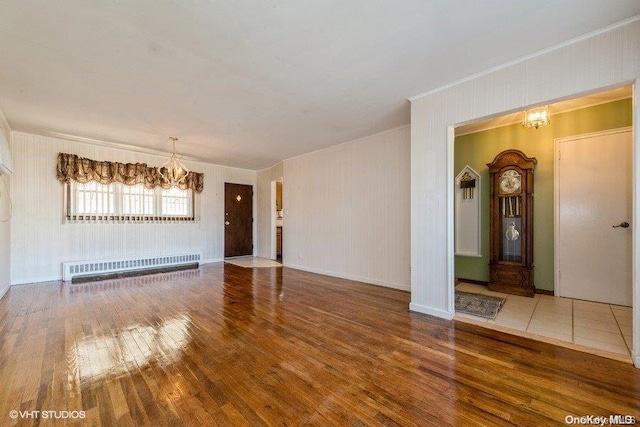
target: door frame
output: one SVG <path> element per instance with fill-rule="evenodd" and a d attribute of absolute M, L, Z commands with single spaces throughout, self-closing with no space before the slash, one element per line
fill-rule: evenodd
<path fill-rule="evenodd" d="M 554 139 L 554 199 L 554 296 L 561 296 L 560 265 L 560 255 L 558 250 L 560 243 L 560 210 L 559 208 L 561 200 L 559 192 L 559 166 L 560 144 L 563 142 L 593 137 L 604 136 L 631 131 L 632 141 L 632 153 L 636 153 L 633 137 L 633 132 L 634 126 L 613 129 L 576 135 Z M 636 167 L 635 162 L 632 163 L 632 187 L 635 187 L 636 175 L 635 171 Z M 635 195 L 632 188 L 631 197 L 631 201 L 632 209 L 635 210 Z M 632 257 L 632 270 L 634 266 L 633 257 L 634 250 L 632 250 L 631 259 Z M 632 306 L 635 306 L 635 299 L 632 295 Z M 635 237 L 635 226 L 632 230 Z M 631 276 L 634 283 L 633 276 L 633 270 Z M 632 211 L 632 217 L 634 216 Z"/>
<path fill-rule="evenodd" d="M 632 300 L 633 304 L 632 311 L 632 357 L 636 368 L 640 368 L 640 270 L 640 232 L 639 227 L 633 226 L 632 231 Z M 640 206 L 637 205 L 640 201 L 640 133 L 638 129 L 638 117 L 640 117 L 640 103 L 638 90 L 640 83 L 640 77 L 634 81 L 632 89 L 632 137 L 633 175 L 632 192 L 633 196 L 632 211 L 632 224 L 640 224 Z"/>
<path fill-rule="evenodd" d="M 226 184 L 233 184 L 251 187 L 252 191 L 251 201 L 252 199 L 252 214 L 251 235 L 253 248 L 251 252 L 251 256 L 255 257 L 257 249 L 257 208 L 256 199 L 257 201 L 256 183 L 254 182 L 247 183 L 243 182 L 236 182 L 223 180 L 222 185 L 222 202 L 221 206 L 222 210 L 222 229 L 221 240 L 222 260 L 226 259 L 226 227 L 224 223 L 226 220 Z"/>
<path fill-rule="evenodd" d="M 269 207 L 270 217 L 270 260 L 277 260 L 276 223 L 277 215 L 275 210 L 276 204 L 276 185 L 277 179 L 270 182 L 270 203 Z"/>

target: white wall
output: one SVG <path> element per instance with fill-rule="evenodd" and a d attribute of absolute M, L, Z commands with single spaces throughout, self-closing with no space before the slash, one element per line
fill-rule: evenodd
<path fill-rule="evenodd" d="M 58 152 L 66 152 L 93 159 L 121 162 L 144 162 L 150 165 L 160 165 L 167 159 L 162 156 L 138 153 L 121 149 L 23 133 L 12 132 L 13 157 L 15 170 L 12 176 L 12 187 L 14 214 L 11 225 L 11 282 L 15 284 L 61 279 L 62 273 L 61 262 L 137 255 L 179 253 L 187 251 L 201 251 L 205 262 L 221 261 L 224 257 L 224 182 L 255 185 L 257 174 L 253 171 L 219 166 L 196 162 L 184 162 L 192 171 L 205 173 L 204 190 L 200 197 L 200 222 L 176 224 L 158 223 L 135 224 L 129 223 L 111 223 L 79 224 L 63 223 L 63 185 L 56 180 L 56 161 Z M 254 197 L 254 217 L 257 210 Z M 254 241 L 256 226 L 254 221 Z"/>
<path fill-rule="evenodd" d="M 0 222 L 0 299 L 6 293 L 9 288 L 11 280 L 10 269 L 10 220 L 5 222 Z M 4 220 L 9 219 L 11 215 L 10 196 L 10 175 L 0 175 L 0 220 Z M 0 120 L 4 123 L 0 125 L 0 132 L 4 132 L 8 142 L 10 139 L 9 127 L 0 111 Z"/>
<path fill-rule="evenodd" d="M 283 161 L 283 198 L 284 210 L 283 233 L 283 263 L 289 267 L 391 287 L 409 290 L 410 209 L 410 137 L 409 126 Z M 260 179 L 273 179 L 268 172 L 259 174 Z M 259 184 L 260 190 L 267 186 Z"/>
<path fill-rule="evenodd" d="M 411 262 L 412 268 L 410 309 L 449 318 L 453 316 L 453 150 L 447 127 L 480 118 L 520 109 L 535 104 L 562 99 L 633 81 L 640 75 L 640 18 L 544 52 L 521 61 L 433 92 L 412 99 L 411 112 Z M 639 275 L 634 273 L 634 299 L 634 340 L 636 348 L 640 338 L 639 324 L 640 320 L 640 294 L 637 290 Z M 640 205 L 640 181 L 636 161 L 635 180 L 635 214 L 637 219 Z M 640 266 L 640 257 L 635 245 L 634 254 L 634 266 Z M 640 146 L 636 122 L 635 129 L 636 157 Z M 640 232 L 634 231 L 636 244 L 640 242 Z M 636 351 L 636 365 L 640 366 L 640 360 Z"/>

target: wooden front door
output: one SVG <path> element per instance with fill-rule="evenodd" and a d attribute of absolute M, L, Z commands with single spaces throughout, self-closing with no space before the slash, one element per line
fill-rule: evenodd
<path fill-rule="evenodd" d="M 252 205 L 253 191 L 252 186 L 248 185 L 225 183 L 225 257 L 232 257 L 246 255 L 252 255 L 253 249 L 252 233 L 253 229 Z"/>

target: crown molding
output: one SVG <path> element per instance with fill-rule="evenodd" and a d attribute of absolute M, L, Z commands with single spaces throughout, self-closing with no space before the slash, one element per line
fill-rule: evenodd
<path fill-rule="evenodd" d="M 568 40 L 538 51 L 534 53 L 527 55 L 518 58 L 457 80 L 410 97 L 408 99 L 411 103 L 421 98 L 443 91 L 461 84 L 512 66 L 543 55 L 548 53 L 600 35 L 625 26 L 636 21 L 640 20 L 640 15 L 636 15 L 624 20 Z"/>
<path fill-rule="evenodd" d="M 407 128 L 411 129 L 410 128 L 411 124 L 407 124 L 399 126 L 379 132 L 369 135 L 361 137 L 351 140 L 342 142 L 337 144 L 322 148 L 306 153 L 301 154 L 284 159 L 273 165 L 271 168 L 279 163 L 303 157 L 343 146 L 354 143 L 361 142 L 365 140 L 391 133 Z"/>
<path fill-rule="evenodd" d="M 69 141 L 84 143 L 104 147 L 113 148 L 156 156 L 165 157 L 172 154 L 172 151 L 168 150 L 167 151 L 149 148 L 141 147 L 126 143 L 114 142 L 62 133 L 53 131 L 31 130 L 21 130 L 13 132 L 24 134 L 28 134 L 61 139 Z M 193 161 L 207 163 L 211 163 L 211 161 L 203 158 L 181 154 L 180 156 L 181 160 Z"/>
<path fill-rule="evenodd" d="M 9 139 L 9 135 L 12 131 L 11 127 L 4 113 L 4 111 L 1 105 L 0 106 L 0 126 L 3 130 L 8 141 Z"/>

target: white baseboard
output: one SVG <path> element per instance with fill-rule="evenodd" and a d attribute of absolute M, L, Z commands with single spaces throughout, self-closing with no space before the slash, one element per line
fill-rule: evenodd
<path fill-rule="evenodd" d="M 419 304 L 411 302 L 409 306 L 409 310 L 425 314 L 430 315 L 448 320 L 452 320 L 456 312 L 451 312 Z"/>
<path fill-rule="evenodd" d="M 204 260 L 200 263 L 203 264 L 208 264 L 213 263 L 222 262 L 225 260 L 223 259 L 207 259 L 209 260 Z"/>
<path fill-rule="evenodd" d="M 12 279 L 11 286 L 28 284 L 32 284 L 42 282 L 57 281 L 61 281 L 62 279 L 62 275 L 58 275 L 60 276 L 54 276 L 36 277 L 23 279 L 13 280 Z"/>
<path fill-rule="evenodd" d="M 405 291 L 410 291 L 410 285 L 404 285 L 378 280 L 371 278 L 346 274 L 303 266 L 293 264 L 283 263 L 284 267 L 296 269 L 313 273 L 319 274 L 350 280 L 376 285 Z"/>
<path fill-rule="evenodd" d="M 0 299 L 2 299 L 9 289 L 10 287 L 10 285 L 9 284 L 0 289 Z"/>

